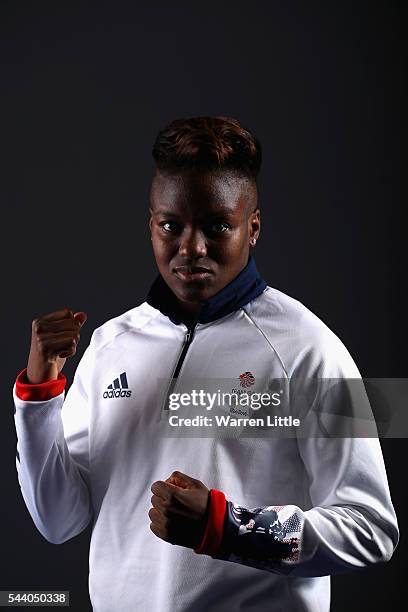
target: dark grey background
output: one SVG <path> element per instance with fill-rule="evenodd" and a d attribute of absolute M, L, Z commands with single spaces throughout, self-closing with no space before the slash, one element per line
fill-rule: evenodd
<path fill-rule="evenodd" d="M 398 2 L 291 2 L 164 2 L 4 2 L 0 3 L 1 110 L 2 296 L 3 349 L 0 463 L 2 476 L 0 589 L 70 589 L 72 610 L 87 611 L 88 532 L 58 547 L 47 543 L 36 530 L 21 498 L 15 471 L 15 440 L 11 391 L 16 375 L 27 364 L 32 318 L 67 305 L 89 313 L 77 354 L 63 369 L 69 381 L 95 327 L 143 301 L 156 272 L 147 229 L 147 198 L 153 166 L 149 151 L 158 129 L 171 119 L 184 116 L 225 114 L 237 117 L 260 137 L 265 155 L 259 189 L 263 226 L 254 257 L 267 283 L 300 300 L 326 322 L 348 347 L 364 377 L 406 377 L 406 305 L 403 288 L 405 247 L 399 210 L 404 199 L 402 176 L 403 109 L 407 107 L 402 93 L 404 56 L 402 29 L 403 15 Z M 332 611 L 382 610 L 404 596 L 402 567 L 406 556 L 404 471 L 407 440 L 384 440 L 382 444 L 393 498 L 402 529 L 401 543 L 389 564 L 333 578 Z"/>

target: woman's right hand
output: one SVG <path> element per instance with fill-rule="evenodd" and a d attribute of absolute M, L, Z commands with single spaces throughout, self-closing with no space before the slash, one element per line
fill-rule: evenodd
<path fill-rule="evenodd" d="M 87 319 L 86 313 L 82 311 L 74 313 L 69 307 L 38 317 L 32 321 L 32 331 L 31 344 L 27 368 L 27 383 L 35 384 L 57 379 L 60 372 L 65 364 L 66 359 L 75 355 L 80 336 L 79 331 Z"/>

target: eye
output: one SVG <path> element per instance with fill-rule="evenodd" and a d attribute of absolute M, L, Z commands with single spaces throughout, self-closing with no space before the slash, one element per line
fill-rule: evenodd
<path fill-rule="evenodd" d="M 160 223 L 160 225 L 166 233 L 175 233 L 178 229 L 178 224 L 172 221 L 167 221 L 165 222 Z"/>
<path fill-rule="evenodd" d="M 216 222 L 209 226 L 210 231 L 213 233 L 224 233 L 229 229 L 232 227 L 227 223 L 223 222 Z"/>

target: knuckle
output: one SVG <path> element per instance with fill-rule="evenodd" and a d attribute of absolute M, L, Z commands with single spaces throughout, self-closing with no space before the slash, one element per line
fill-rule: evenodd
<path fill-rule="evenodd" d="M 161 501 L 161 504 L 164 510 L 167 510 L 170 506 L 170 501 L 169 499 L 165 499 Z"/>
<path fill-rule="evenodd" d="M 34 318 L 32 322 L 32 330 L 36 333 L 38 333 L 40 330 L 40 318 Z"/>
<path fill-rule="evenodd" d="M 40 336 L 37 339 L 37 344 L 38 348 L 42 351 L 44 351 L 46 347 L 46 343 L 45 338 L 44 338 Z"/>

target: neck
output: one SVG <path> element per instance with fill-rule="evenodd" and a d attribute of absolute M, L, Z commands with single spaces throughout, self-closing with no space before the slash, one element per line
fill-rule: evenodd
<path fill-rule="evenodd" d="M 185 302 L 178 300 L 181 309 L 183 313 L 183 317 L 187 325 L 193 322 L 197 317 L 202 307 L 202 302 Z"/>
<path fill-rule="evenodd" d="M 203 302 L 185 302 L 179 301 L 160 275 L 156 279 L 150 289 L 147 298 L 148 303 L 159 310 L 175 324 L 184 323 L 189 326 L 193 322 L 206 323 L 217 319 L 236 310 L 258 296 L 267 287 L 267 283 L 263 280 L 257 270 L 252 256 L 248 263 L 235 278 L 217 293 Z"/>
<path fill-rule="evenodd" d="M 178 298 L 177 297 L 177 301 L 183 313 L 186 323 L 189 324 L 194 321 L 201 310 L 203 305 L 202 301 L 193 302 L 187 301 L 183 301 Z M 245 268 L 249 260 L 249 255 L 247 262 L 241 269 L 236 276 Z M 209 299 L 212 297 L 211 295 Z"/>

